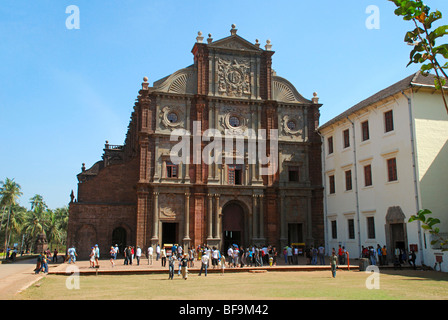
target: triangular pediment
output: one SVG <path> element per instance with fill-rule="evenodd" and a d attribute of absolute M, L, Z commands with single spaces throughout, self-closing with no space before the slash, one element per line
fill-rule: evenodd
<path fill-rule="evenodd" d="M 208 45 L 211 48 L 220 48 L 239 51 L 257 51 L 255 52 L 263 51 L 257 45 L 253 44 L 241 37 L 237 35 L 232 35 L 228 37 L 214 42 L 213 42 Z"/>

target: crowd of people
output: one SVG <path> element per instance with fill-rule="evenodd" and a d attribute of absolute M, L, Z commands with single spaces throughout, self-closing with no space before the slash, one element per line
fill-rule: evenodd
<path fill-rule="evenodd" d="M 379 265 L 381 266 L 390 264 L 388 258 L 392 257 L 392 261 L 395 267 L 401 267 L 401 265 L 408 263 L 416 270 L 416 263 L 415 265 L 416 255 L 413 249 L 408 251 L 406 249 L 398 247 L 393 250 L 393 255 L 389 254 L 385 245 L 382 248 L 378 243 L 376 249 L 372 246 L 362 246 L 361 254 L 362 258 L 368 259 L 371 265 Z"/>
<path fill-rule="evenodd" d="M 223 252 L 218 249 L 205 244 L 194 247 L 184 248 L 177 244 L 167 247 L 158 244 L 154 247 L 149 245 L 145 253 L 148 265 L 152 265 L 156 261 L 161 260 L 161 266 L 166 267 L 168 263 L 169 276 L 172 280 L 177 264 L 178 275 L 187 280 L 188 268 L 194 267 L 196 262 L 200 265 L 199 277 L 203 274 L 207 277 L 207 269 L 220 269 L 223 275 L 225 268 L 232 268 L 276 266 L 278 257 L 283 254 L 285 265 L 299 265 L 299 256 L 305 255 L 307 265 L 326 265 L 326 254 L 324 245 L 307 247 L 295 246 L 285 246 L 281 252 L 277 251 L 276 247 L 270 245 L 260 246 L 252 245 L 244 248 L 235 244 L 231 245 Z M 109 256 L 112 267 L 116 266 L 117 257 L 120 253 L 124 257 L 123 265 L 140 265 L 143 251 L 139 246 L 127 246 L 123 248 L 121 253 L 119 246 L 116 244 L 110 247 Z M 370 246 L 362 246 L 361 257 L 368 259 L 371 265 L 388 265 L 388 254 L 386 246 L 381 247 L 378 243 L 377 248 Z M 344 246 L 339 245 L 338 249 L 332 249 L 332 253 L 329 257 L 330 264 L 345 265 L 349 263 L 349 254 Z M 415 267 L 415 261 L 416 257 L 414 251 L 407 252 L 397 247 L 394 252 L 394 264 L 403 264 L 407 262 Z M 35 272 L 43 272 L 48 273 L 48 263 L 52 253 L 48 250 L 39 255 Z M 100 251 L 98 243 L 90 248 L 89 260 L 91 268 L 99 268 Z M 67 249 L 64 262 L 75 263 L 77 256 L 76 248 L 72 246 Z M 57 261 L 58 253 L 55 249 L 53 256 L 53 262 Z"/>

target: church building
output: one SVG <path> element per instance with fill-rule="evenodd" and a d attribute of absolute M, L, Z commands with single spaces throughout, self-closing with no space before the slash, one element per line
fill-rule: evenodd
<path fill-rule="evenodd" d="M 67 245 L 76 247 L 80 258 L 87 257 L 91 246 L 98 244 L 102 252 L 108 252 L 111 245 L 117 244 L 122 248 L 127 245 L 140 246 L 144 251 L 149 246 L 179 243 L 186 248 L 206 244 L 225 250 L 230 245 L 272 245 L 278 248 L 297 242 L 308 246 L 324 243 L 323 193 L 321 157 L 321 139 L 318 132 L 321 105 L 316 94 L 309 100 L 303 97 L 289 81 L 277 75 L 272 68 L 273 51 L 270 41 L 262 49 L 258 40 L 252 43 L 239 36 L 233 24 L 229 36 L 219 40 L 205 39 L 200 32 L 192 49 L 193 64 L 153 83 L 152 88 L 145 76 L 135 104 L 123 146 L 105 143 L 102 159 L 87 169 L 84 164 L 78 176 L 78 196 L 73 195 L 69 208 L 69 221 Z M 292 69 L 301 67 L 291 62 Z"/>

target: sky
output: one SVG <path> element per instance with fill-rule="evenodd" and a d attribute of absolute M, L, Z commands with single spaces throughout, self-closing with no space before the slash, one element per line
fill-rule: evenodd
<path fill-rule="evenodd" d="M 277 1 L 255 0 L 189 0 L 102 0 L 0 0 L 0 180 L 13 179 L 20 185 L 23 194 L 19 200 L 20 205 L 30 208 L 30 198 L 37 194 L 42 195 L 49 208 L 54 209 L 69 204 L 71 190 L 77 193 L 77 175 L 81 170 L 82 162 L 88 168 L 101 159 L 105 142 L 118 145 L 123 144 L 133 107 L 144 76 L 148 77 L 150 84 L 178 70 L 193 64 L 192 50 L 199 30 L 206 37 L 210 32 L 215 41 L 230 35 L 231 24 L 235 24 L 240 36 L 253 43 L 259 38 L 262 49 L 269 38 L 275 52 L 272 65 L 278 76 L 288 79 L 304 97 L 310 99 L 316 91 L 322 104 L 320 123 L 324 123 L 361 101 L 417 71 L 419 66 L 406 67 L 411 49 L 403 40 L 406 32 L 413 29 L 413 25 L 394 14 L 395 4 L 386 0 L 345 0 L 341 1 L 319 0 L 281 0 Z M 448 14 L 448 0 L 425 0 L 426 5 Z M 67 28 L 77 21 L 72 19 L 74 11 L 66 10 L 71 4 L 79 8 L 79 28 Z M 366 26 L 366 22 L 380 22 L 373 29 Z M 368 6 L 375 6 L 379 11 L 370 11 Z"/>

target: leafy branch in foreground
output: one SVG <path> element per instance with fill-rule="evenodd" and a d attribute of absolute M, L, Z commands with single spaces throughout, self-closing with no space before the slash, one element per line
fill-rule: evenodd
<path fill-rule="evenodd" d="M 448 248 L 444 248 L 448 243 L 448 239 L 447 239 L 440 235 L 440 230 L 436 225 L 442 223 L 438 218 L 428 217 L 426 216 L 433 213 L 427 209 L 421 209 L 417 214 L 410 217 L 409 222 L 418 221 L 422 222 L 421 227 L 425 230 L 427 230 L 430 234 L 434 235 L 435 239 L 430 242 L 432 246 L 439 244 L 442 251 L 448 251 Z"/>
<path fill-rule="evenodd" d="M 414 64 L 423 64 L 420 69 L 423 75 L 427 76 L 432 69 L 436 74 L 434 82 L 435 88 L 441 91 L 445 108 L 448 114 L 448 105 L 444 87 L 446 84 L 447 75 L 444 69 L 448 69 L 448 44 L 437 45 L 436 41 L 448 34 L 448 25 L 443 25 L 432 30 L 434 21 L 435 22 L 443 18 L 441 11 L 430 12 L 430 7 L 424 4 L 422 0 L 388 0 L 395 4 L 398 8 L 393 12 L 398 16 L 402 16 L 404 21 L 413 21 L 415 29 L 406 33 L 404 41 L 415 48 L 410 52 L 410 61 L 407 66 Z M 445 61 L 440 64 L 440 59 Z"/>

